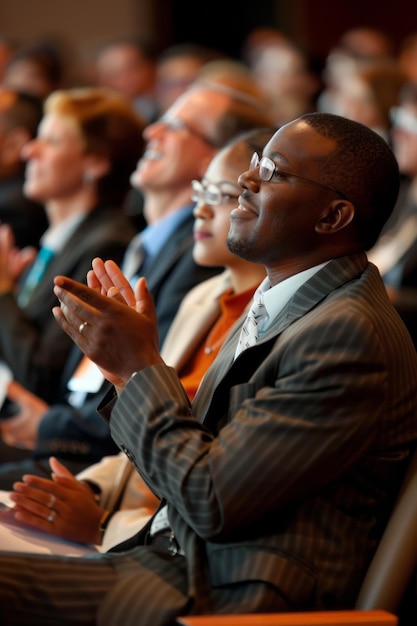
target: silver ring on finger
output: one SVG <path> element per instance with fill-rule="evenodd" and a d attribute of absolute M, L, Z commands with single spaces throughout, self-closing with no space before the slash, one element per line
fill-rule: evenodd
<path fill-rule="evenodd" d="M 49 509 L 53 509 L 54 505 L 56 501 L 56 496 L 54 494 L 50 494 L 50 498 L 48 503 L 47 506 Z"/>
<path fill-rule="evenodd" d="M 88 322 L 83 322 L 79 325 L 78 331 L 82 336 L 83 334 L 83 333 L 88 324 Z"/>
<path fill-rule="evenodd" d="M 46 518 L 48 522 L 53 523 L 54 520 L 56 516 L 56 511 L 53 509 L 51 509 L 49 514 L 47 518 Z"/>

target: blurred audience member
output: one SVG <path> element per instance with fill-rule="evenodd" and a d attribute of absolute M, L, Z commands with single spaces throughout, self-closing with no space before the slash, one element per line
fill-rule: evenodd
<path fill-rule="evenodd" d="M 129 178 L 143 149 L 142 134 L 144 123 L 125 100 L 119 96 L 102 90 L 86 89 L 53 92 L 46 101 L 44 115 L 40 124 L 37 137 L 23 147 L 23 158 L 27 162 L 24 192 L 28 197 L 45 205 L 49 225 L 41 239 L 42 247 L 33 265 L 22 276 L 22 266 L 19 254 L 15 247 L 11 229 L 6 225 L 0 226 L 0 358 L 5 361 L 18 381 L 48 402 L 57 398 L 60 376 L 73 343 L 51 318 L 51 308 L 56 302 L 52 289 L 54 276 L 64 271 L 84 282 L 93 256 L 99 255 L 120 260 L 128 243 L 135 233 L 130 221 L 121 210 L 129 185 Z"/>
<path fill-rule="evenodd" d="M 3 79 L 3 85 L 7 88 L 31 94 L 40 98 L 45 99 L 50 93 L 63 86 L 64 70 L 64 64 L 61 53 L 57 45 L 47 41 L 40 41 L 17 49 L 11 56 L 5 68 Z"/>
<path fill-rule="evenodd" d="M 216 132 L 219 136 L 219 140 L 214 140 L 213 145 L 223 146 L 225 139 L 231 138 L 234 134 L 254 127 L 272 125 L 274 120 L 270 114 L 265 96 L 257 85 L 252 75 L 246 66 L 240 62 L 226 58 L 226 59 L 208 61 L 202 65 L 190 87 L 202 87 L 210 93 L 214 89 L 215 95 L 221 92 L 226 99 L 233 103 L 232 109 L 229 113 L 225 113 L 224 119 Z M 140 192 L 136 187 L 129 195 L 126 211 L 129 215 L 136 216 L 137 221 L 143 219 L 143 198 Z M 209 101 L 204 108 L 207 109 L 206 116 L 211 107 Z M 165 114 L 160 119 L 165 120 Z"/>
<path fill-rule="evenodd" d="M 113 40 L 106 43 L 97 54 L 95 68 L 97 86 L 102 86 L 112 89 L 121 94 L 132 102 L 135 108 L 144 118 L 149 123 L 157 117 L 157 109 L 155 89 L 156 85 L 156 65 L 158 49 L 152 41 L 142 38 L 127 37 Z"/>
<path fill-rule="evenodd" d="M 253 67 L 265 50 L 270 48 L 270 46 L 286 44 L 290 41 L 289 37 L 276 28 L 263 26 L 261 27 L 256 27 L 249 31 L 249 32 L 244 39 L 241 50 L 241 57 L 244 63 L 249 67 Z"/>
<path fill-rule="evenodd" d="M 375 63 L 384 62 L 395 62 L 394 43 L 388 34 L 378 28 L 361 26 L 352 28 L 344 32 L 338 40 L 331 48 L 326 58 L 323 73 L 324 88 L 318 98 L 317 106 L 320 111 L 336 113 L 333 97 L 343 86 L 351 72 L 355 73 L 358 69 L 372 67 Z"/>
<path fill-rule="evenodd" d="M 0 86 L 3 82 L 4 74 L 6 66 L 15 50 L 16 46 L 15 42 L 8 36 L 4 34 L 0 34 Z"/>
<path fill-rule="evenodd" d="M 413 32 L 400 42 L 398 54 L 397 56 L 399 65 L 401 69 L 409 81 L 417 83 L 417 32 Z"/>
<path fill-rule="evenodd" d="M 257 83 L 249 69 L 241 61 L 226 58 L 217 60 L 210 61 L 201 67 L 195 79 L 196 83 L 210 87 L 212 86 L 218 89 L 222 89 L 226 93 L 238 95 L 243 104 L 245 102 L 247 106 L 256 110 L 273 121 L 273 116 L 270 110 L 268 99 Z"/>
<path fill-rule="evenodd" d="M 336 46 L 336 49 L 354 58 L 372 59 L 391 58 L 395 55 L 395 47 L 393 39 L 387 32 L 379 28 L 371 26 L 355 26 L 345 31 L 341 36 Z"/>
<path fill-rule="evenodd" d="M 370 252 L 369 257 L 379 268 L 390 297 L 405 323 L 417 348 L 417 83 L 408 82 L 403 88 L 400 95 L 399 106 L 392 111 L 393 122 L 392 139 L 393 148 L 403 177 L 399 197 L 391 218 L 387 223 L 378 242 Z"/>
<path fill-rule="evenodd" d="M 382 136 L 386 141 L 390 142 L 390 131 L 391 125 L 390 112 L 392 108 L 398 104 L 399 91 L 405 82 L 405 77 L 395 60 L 387 59 L 369 63 L 352 65 L 349 71 L 339 79 L 331 95 L 331 112 L 361 123 L 367 126 Z"/>
<path fill-rule="evenodd" d="M 165 48 L 158 57 L 156 72 L 156 93 L 158 112 L 159 115 L 163 114 L 173 103 L 191 84 L 196 77 L 198 72 L 207 62 L 224 57 L 222 53 L 218 51 L 196 43 L 191 42 L 176 44 Z"/>
<path fill-rule="evenodd" d="M 9 90 L 0 90 L 0 223 L 9 224 L 12 229 L 16 244 L 20 248 L 30 246 L 35 248 L 34 253 L 39 244 L 39 239 L 47 226 L 47 219 L 43 205 L 29 199 L 23 194 L 24 172 L 25 167 L 21 155 L 21 151 L 28 141 L 35 137 L 39 123 L 42 117 L 42 102 L 34 96 Z"/>
<path fill-rule="evenodd" d="M 268 98 L 275 124 L 281 125 L 305 113 L 314 111 L 316 107 L 316 99 L 321 86 L 320 78 L 313 70 L 308 55 L 292 41 L 282 36 L 264 40 L 262 47 L 258 47 L 256 54 L 249 55 L 251 71 L 259 87 Z"/>

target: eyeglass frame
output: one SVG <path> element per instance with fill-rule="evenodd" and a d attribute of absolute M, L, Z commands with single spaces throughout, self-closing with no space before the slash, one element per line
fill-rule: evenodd
<path fill-rule="evenodd" d="M 186 130 L 192 135 L 199 139 L 203 142 L 212 147 L 217 148 L 221 147 L 217 142 L 206 136 L 206 135 L 195 128 L 190 126 L 189 124 L 180 118 L 171 118 L 163 116 L 154 123 L 159 123 L 165 125 L 171 130 L 175 131 L 182 130 Z"/>
<path fill-rule="evenodd" d="M 259 167 L 259 178 L 264 182 L 270 182 L 275 174 L 285 177 L 293 177 L 318 186 L 331 191 L 340 197 L 345 200 L 350 201 L 348 197 L 344 193 L 333 187 L 315 180 L 290 172 L 279 169 L 272 159 L 265 156 L 259 157 L 258 153 L 254 152 L 250 160 L 249 169 L 255 169 Z M 262 162 L 270 164 L 274 167 L 270 169 L 270 175 L 268 178 L 261 174 Z"/>
<path fill-rule="evenodd" d="M 207 183 L 204 186 L 203 181 L 196 180 L 192 180 L 191 184 L 193 192 L 192 195 L 192 200 L 197 203 L 203 202 L 211 206 L 216 206 L 226 204 L 231 201 L 239 198 L 240 194 L 234 195 L 223 191 L 220 186 L 221 183 Z M 210 200 L 208 197 L 208 188 L 213 186 L 219 195 L 218 200 Z M 224 183 L 233 184 L 228 181 L 223 181 Z"/>

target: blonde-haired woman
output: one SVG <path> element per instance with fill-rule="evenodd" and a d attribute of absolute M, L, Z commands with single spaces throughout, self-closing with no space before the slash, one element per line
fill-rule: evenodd
<path fill-rule="evenodd" d="M 49 403 L 59 396 L 59 382 L 72 343 L 54 321 L 51 311 L 56 302 L 53 292 L 53 279 L 56 274 L 64 273 L 84 282 L 92 257 L 100 255 L 120 261 L 126 246 L 135 233 L 132 222 L 124 213 L 123 207 L 126 195 L 130 187 L 129 179 L 142 152 L 144 122 L 123 98 L 106 90 L 85 88 L 54 92 L 46 99 L 44 113 L 36 138 L 25 146 L 22 157 L 26 162 L 25 195 L 44 204 L 50 224 L 41 239 L 41 252 L 28 270 L 22 271 L 24 260 L 22 253 L 14 248 L 12 233 L 7 226 L 0 226 L 0 359 L 5 362 L 14 378 Z"/>

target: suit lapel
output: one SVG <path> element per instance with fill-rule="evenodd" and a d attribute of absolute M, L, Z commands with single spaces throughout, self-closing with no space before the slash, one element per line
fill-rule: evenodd
<path fill-rule="evenodd" d="M 219 298 L 230 285 L 230 273 L 226 271 L 196 286 L 184 302 L 185 306 L 180 308 L 179 312 L 171 325 L 169 333 L 164 342 L 161 354 L 166 362 L 180 372 L 182 368 L 194 354 L 196 350 L 218 319 L 220 314 Z"/>
<path fill-rule="evenodd" d="M 52 260 L 48 265 L 42 278 L 31 297 L 27 308 L 31 310 L 37 310 L 39 304 L 42 309 L 44 306 L 45 298 L 49 299 L 53 283 L 55 276 L 64 273 L 71 276 L 72 268 L 79 258 L 80 240 L 82 243 L 82 247 L 86 246 L 86 238 L 96 231 L 95 227 L 98 222 L 107 215 L 104 208 L 91 210 L 81 222 L 65 244 L 63 248 Z"/>
<path fill-rule="evenodd" d="M 242 324 L 247 314 L 243 314 L 233 327 L 217 357 L 205 375 L 193 403 L 193 408 L 197 417 L 205 423 L 208 411 L 220 418 L 224 415 L 224 395 L 233 385 L 248 381 L 259 366 L 271 351 L 278 337 L 287 327 L 316 306 L 333 291 L 362 273 L 367 263 L 367 257 L 363 252 L 355 255 L 334 259 L 327 264 L 298 289 L 266 331 L 256 345 L 244 351 L 234 361 L 234 356 Z M 220 399 L 217 407 L 216 397 Z"/>
<path fill-rule="evenodd" d="M 145 266 L 143 274 L 147 281 L 149 291 L 154 293 L 156 287 L 170 270 L 176 263 L 178 259 L 182 257 L 183 253 L 192 245 L 193 239 L 193 231 L 194 217 L 190 213 L 177 228 L 161 251 L 149 264 Z"/>

